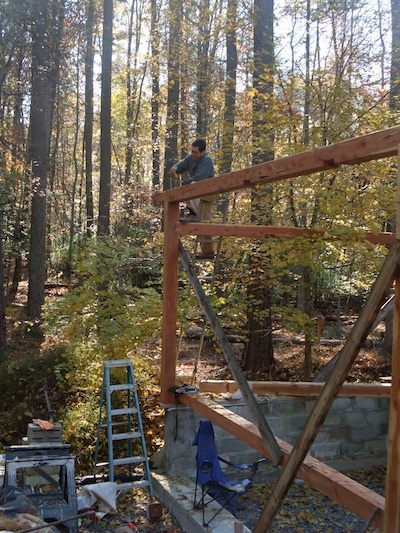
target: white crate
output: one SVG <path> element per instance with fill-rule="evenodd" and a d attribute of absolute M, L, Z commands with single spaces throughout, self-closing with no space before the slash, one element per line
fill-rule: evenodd
<path fill-rule="evenodd" d="M 62 443 L 62 426 L 59 424 L 55 424 L 53 428 L 49 430 L 45 430 L 41 429 L 38 425 L 33 423 L 28 423 L 28 430 L 27 434 L 28 444 L 54 443 Z"/>

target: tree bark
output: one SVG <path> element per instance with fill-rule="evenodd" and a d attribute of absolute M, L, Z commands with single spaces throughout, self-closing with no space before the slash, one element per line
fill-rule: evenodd
<path fill-rule="evenodd" d="M 391 62 L 390 93 L 389 106 L 392 111 L 396 113 L 400 110 L 400 0 L 391 0 L 392 30 L 392 47 Z M 384 354 L 391 355 L 393 346 L 393 316 L 393 309 L 385 319 L 385 326 L 386 326 L 382 351 Z M 396 231 L 396 218 L 388 223 L 387 231 Z M 393 184 L 394 190 L 397 186 L 395 180 Z"/>
<path fill-rule="evenodd" d="M 400 0 L 391 0 L 392 28 L 392 46 L 391 69 L 391 73 L 390 84 L 391 88 L 390 97 L 390 108 L 394 110 L 400 110 Z"/>
<path fill-rule="evenodd" d="M 30 134 L 30 156 L 32 164 L 32 195 L 31 218 L 31 234 L 29 258 L 29 279 L 27 313 L 28 318 L 40 323 L 42 306 L 44 301 L 46 272 L 46 216 L 47 176 L 49 160 L 52 100 L 52 61 L 49 44 L 47 38 L 49 0 L 38 0 L 34 5 L 34 16 L 32 26 L 32 88 Z"/>
<path fill-rule="evenodd" d="M 168 58 L 168 84 L 167 107 L 166 137 L 165 152 L 165 163 L 163 186 L 164 190 L 175 187 L 169 171 L 178 153 L 178 136 L 180 79 L 180 44 L 179 39 L 182 8 L 180 0 L 169 0 L 169 35 Z"/>
<path fill-rule="evenodd" d="M 102 63 L 101 86 L 101 123 L 100 146 L 100 182 L 99 205 L 99 212 L 97 232 L 98 236 L 105 236 L 110 234 L 110 212 L 111 190 L 111 152 L 112 148 L 111 141 L 111 90 L 112 68 L 113 16 L 113 0 L 104 0 L 103 31 L 103 44 Z"/>
<path fill-rule="evenodd" d="M 1 362 L 6 352 L 7 348 L 6 321 L 6 309 L 4 287 L 4 269 L 3 246 L 3 210 L 4 209 L 0 208 L 0 362 Z"/>
<path fill-rule="evenodd" d="M 253 85 L 255 92 L 253 104 L 253 165 L 273 159 L 273 134 L 267 130 L 268 121 L 266 117 L 273 92 L 274 47 L 273 42 L 273 0 L 255 0 L 254 7 L 255 11 L 254 42 L 254 74 Z M 250 256 L 250 262 L 249 266 L 250 280 L 248 287 L 248 335 L 249 339 L 244 352 L 244 369 L 254 371 L 262 369 L 270 370 L 274 364 L 272 334 L 271 283 L 268 273 L 271 258 L 254 247 Z M 252 191 L 252 222 L 270 225 L 272 220 L 272 188 L 267 186 Z M 262 274 L 260 278 L 260 265 Z"/>
<path fill-rule="evenodd" d="M 160 35 L 158 26 L 159 24 L 159 7 L 156 0 L 151 0 L 151 68 L 152 90 L 151 100 L 152 122 L 152 162 L 153 174 L 152 183 L 154 187 L 158 187 L 160 183 L 160 150 L 159 127 L 159 112 L 160 90 Z"/>
<path fill-rule="evenodd" d="M 236 38 L 237 1 L 238 0 L 228 0 L 226 27 L 226 47 L 227 51 L 226 70 L 225 102 L 224 107 L 224 117 L 222 143 L 222 157 L 220 167 L 220 173 L 229 173 L 232 169 L 234 134 L 236 99 L 236 73 L 238 64 Z"/>
<path fill-rule="evenodd" d="M 210 33 L 210 0 L 205 0 L 202 5 L 199 16 L 199 30 L 197 50 L 197 87 L 196 91 L 197 97 L 197 112 L 196 137 L 206 138 L 208 129 L 207 118 L 209 78 L 209 55 Z"/>
<path fill-rule="evenodd" d="M 86 45 L 85 68 L 85 111 L 84 134 L 83 142 L 85 158 L 85 180 L 86 230 L 87 236 L 89 237 L 93 234 L 94 216 L 93 193 L 93 118 L 94 114 L 93 110 L 94 78 L 94 25 L 95 13 L 94 0 L 87 0 L 86 13 Z"/>
<path fill-rule="evenodd" d="M 13 232 L 12 239 L 12 255 L 15 260 L 11 284 L 8 289 L 6 296 L 6 305 L 14 301 L 17 294 L 19 283 L 22 277 L 23 265 L 23 260 L 22 256 L 23 252 L 26 248 L 26 234 L 25 229 L 28 225 L 29 213 L 29 180 L 26 170 L 20 170 L 18 179 L 21 181 L 18 186 L 20 189 L 19 197 L 16 208 L 16 221 Z M 17 77 L 17 83 L 18 91 L 15 97 L 13 121 L 13 127 L 14 145 L 12 149 L 12 164 L 15 169 L 19 168 L 20 159 L 20 153 L 25 151 L 26 143 L 26 139 L 22 113 L 23 105 L 23 97 L 21 85 L 24 58 L 21 51 L 17 55 L 18 72 Z"/>

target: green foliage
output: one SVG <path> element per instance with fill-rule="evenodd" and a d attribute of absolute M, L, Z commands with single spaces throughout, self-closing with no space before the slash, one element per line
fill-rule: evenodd
<path fill-rule="evenodd" d="M 107 359 L 132 359 L 143 412 L 144 424 L 147 429 L 150 451 L 160 444 L 160 427 L 157 393 L 159 389 L 159 350 L 157 343 L 160 335 L 161 319 L 161 299 L 156 290 L 150 287 L 136 288 L 129 279 L 129 270 L 121 277 L 121 273 L 131 254 L 132 250 L 126 242 L 119 244 L 110 239 L 95 242 L 89 241 L 77 264 L 78 282 L 61 299 L 48 301 L 44 308 L 44 320 L 43 327 L 49 343 L 51 339 L 63 344 L 68 357 L 54 369 L 58 385 L 66 391 L 66 406 L 63 424 L 66 441 L 72 444 L 80 467 L 90 471 L 93 459 L 99 408 L 99 396 L 103 371 L 103 361 Z"/>
<path fill-rule="evenodd" d="M 53 348 L 43 350 L 40 354 L 25 354 L 23 358 L 10 361 L 2 365 L 0 373 L 0 387 L 2 391 L 0 402 L 0 410 L 2 414 L 0 418 L 0 433 L 5 440 L 13 444 L 20 442 L 21 437 L 26 435 L 27 425 L 34 418 L 49 419 L 43 388 L 43 379 L 47 380 L 50 404 L 55 413 L 57 420 L 64 415 L 65 409 L 64 397 L 76 391 L 70 380 L 72 364 L 63 348 Z"/>
<path fill-rule="evenodd" d="M 160 327 L 160 311 L 161 303 L 160 296 L 153 288 L 138 288 L 122 282 L 121 273 L 129 259 L 129 247 L 122 243 L 116 243 L 110 240 L 104 240 L 94 244 L 90 241 L 82 253 L 81 258 L 77 265 L 79 283 L 68 292 L 63 299 L 49 302 L 44 309 L 45 318 L 44 329 L 48 334 L 57 334 L 58 338 L 71 345 L 82 343 L 83 339 L 86 345 L 94 345 L 105 358 L 122 358 L 126 352 L 157 333 Z"/>
<path fill-rule="evenodd" d="M 312 339 L 315 337 L 315 325 L 311 317 L 297 308 L 293 306 L 280 306 L 276 311 L 275 317 L 283 317 L 285 321 L 285 329 L 290 332 L 295 333 L 302 333 Z"/>

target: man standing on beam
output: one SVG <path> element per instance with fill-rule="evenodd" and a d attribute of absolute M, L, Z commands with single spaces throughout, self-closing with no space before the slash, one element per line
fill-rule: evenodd
<path fill-rule="evenodd" d="M 214 167 L 212 158 L 206 152 L 206 141 L 202 139 L 196 139 L 192 144 L 191 153 L 183 159 L 171 167 L 170 172 L 175 176 L 181 175 L 186 172 L 189 172 L 189 177 L 181 181 L 182 186 L 194 183 L 199 182 L 214 176 Z M 191 222 L 212 221 L 213 207 L 219 195 L 210 196 L 193 199 L 187 202 L 188 215 L 180 220 L 182 222 Z M 202 253 L 196 256 L 201 259 L 214 259 L 214 254 L 213 241 L 211 236 L 200 236 L 199 239 Z"/>

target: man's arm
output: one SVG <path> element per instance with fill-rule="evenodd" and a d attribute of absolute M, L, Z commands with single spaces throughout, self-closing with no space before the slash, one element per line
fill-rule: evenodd
<path fill-rule="evenodd" d="M 190 183 L 197 182 L 207 179 L 214 176 L 214 171 L 213 162 L 210 156 L 205 155 L 198 161 L 196 166 L 195 171 L 191 176 L 191 177 L 183 181 L 181 185 L 186 185 Z"/>
<path fill-rule="evenodd" d="M 175 176 L 179 175 L 184 173 L 184 172 L 189 170 L 188 160 L 188 156 L 183 159 L 171 167 L 170 172 Z"/>

